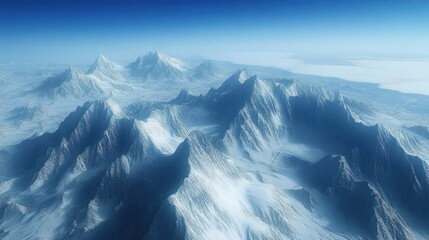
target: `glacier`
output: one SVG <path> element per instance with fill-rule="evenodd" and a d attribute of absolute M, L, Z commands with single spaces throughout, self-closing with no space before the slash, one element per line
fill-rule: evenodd
<path fill-rule="evenodd" d="M 2 85 L 0 137 L 0 238 L 5 239 L 428 239 L 429 199 L 429 127 L 429 97 L 381 89 L 376 85 L 293 73 L 277 68 L 243 65 L 205 59 L 199 62 L 178 59 L 156 50 L 130 63 L 116 63 L 101 55 L 90 66 L 39 66 L 11 71 L 17 66 L 2 66 Z M 14 104 L 4 104 L 14 98 Z"/>

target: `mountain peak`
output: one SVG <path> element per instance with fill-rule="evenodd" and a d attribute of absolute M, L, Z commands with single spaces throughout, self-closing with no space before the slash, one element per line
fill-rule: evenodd
<path fill-rule="evenodd" d="M 103 54 L 99 54 L 99 55 L 96 60 L 94 64 L 102 65 L 106 65 L 111 64 L 110 60 L 106 58 Z"/>
<path fill-rule="evenodd" d="M 169 56 L 159 51 L 154 51 L 146 54 L 142 57 L 140 57 L 134 62 L 127 67 L 130 68 L 134 75 L 141 76 L 145 79 L 160 80 L 172 80 L 179 79 L 183 78 L 183 74 L 186 69 L 186 65 L 181 61 L 175 58 Z"/>
<path fill-rule="evenodd" d="M 233 77 L 241 83 L 243 83 L 248 79 L 249 79 L 250 76 L 248 72 L 244 69 L 242 70 L 240 70 L 235 73 L 232 77 Z"/>
<path fill-rule="evenodd" d="M 155 56 L 159 58 L 163 56 L 167 56 L 166 54 L 158 50 L 154 50 L 156 51 L 151 51 L 146 54 L 147 55 Z"/>
<path fill-rule="evenodd" d="M 194 101 L 199 98 L 198 97 L 192 94 L 189 90 L 184 89 L 180 91 L 180 92 L 176 98 L 170 101 L 170 103 L 183 104 L 189 103 Z"/>
<path fill-rule="evenodd" d="M 58 75 L 54 76 L 48 78 L 44 81 L 35 89 L 33 91 L 37 92 L 41 96 L 47 96 L 51 98 L 59 97 L 65 97 L 69 96 L 78 97 L 86 96 L 90 93 L 95 96 L 104 93 L 102 86 L 99 85 L 97 80 L 92 76 L 86 74 L 75 67 L 71 66 L 62 73 Z"/>
<path fill-rule="evenodd" d="M 76 73 L 80 72 L 80 70 L 73 66 L 69 66 L 66 70 L 66 72 L 71 73 Z"/>
<path fill-rule="evenodd" d="M 97 61 L 108 61 L 108 59 L 101 53 L 100 53 L 97 59 Z"/>
<path fill-rule="evenodd" d="M 155 64 L 159 62 L 169 65 L 176 68 L 180 69 L 184 68 L 184 66 L 185 64 L 181 61 L 166 54 L 160 51 L 156 50 L 156 51 L 149 52 L 142 57 L 142 60 L 147 62 Z"/>
<path fill-rule="evenodd" d="M 244 70 L 239 70 L 230 77 L 219 87 L 218 91 L 221 93 L 226 93 L 230 92 L 236 88 L 241 85 L 247 80 L 250 78 L 248 73 Z M 252 76 L 255 78 L 256 78 L 256 76 Z"/>
<path fill-rule="evenodd" d="M 216 79 L 222 75 L 221 72 L 222 72 L 217 65 L 213 62 L 209 60 L 206 60 L 202 62 L 194 69 L 193 78 L 199 80 L 211 80 Z"/>
<path fill-rule="evenodd" d="M 121 108 L 118 103 L 117 103 L 111 98 L 110 97 L 103 99 L 99 100 L 89 101 L 84 104 L 84 106 L 87 106 L 87 110 L 95 111 L 99 111 L 101 109 L 109 114 L 109 115 L 114 116 L 122 116 L 123 112 Z"/>
<path fill-rule="evenodd" d="M 65 70 L 64 74 L 63 72 L 64 79 L 63 77 L 63 81 L 66 81 L 71 80 L 77 78 L 83 74 L 80 70 L 73 66 L 69 66 L 69 68 Z"/>
<path fill-rule="evenodd" d="M 117 68 L 117 65 L 112 62 L 108 59 L 102 54 L 100 54 L 97 58 L 95 62 L 91 66 L 88 71 L 87 74 L 92 74 L 98 71 L 109 71 Z"/>
<path fill-rule="evenodd" d="M 207 60 L 203 61 L 203 62 L 198 65 L 202 67 L 210 68 L 214 66 L 213 62 L 209 60 Z"/>

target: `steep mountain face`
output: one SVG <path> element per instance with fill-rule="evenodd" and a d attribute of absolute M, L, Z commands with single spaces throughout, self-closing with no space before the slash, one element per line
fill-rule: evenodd
<path fill-rule="evenodd" d="M 205 81 L 217 79 L 222 73 L 222 69 L 210 60 L 206 60 L 198 65 L 193 71 L 192 78 L 196 80 L 203 80 Z"/>
<path fill-rule="evenodd" d="M 100 54 L 96 60 L 90 67 L 87 72 L 87 74 L 102 74 L 109 75 L 111 74 L 114 75 L 118 73 L 114 71 L 117 70 L 121 67 L 118 64 L 114 63 L 107 59 L 104 55 Z"/>
<path fill-rule="evenodd" d="M 272 188 L 269 184 L 257 181 L 254 176 L 243 171 L 213 145 L 209 139 L 202 133 L 194 130 L 189 136 L 188 141 L 190 148 L 189 160 L 191 172 L 177 192 L 169 198 L 169 202 L 176 208 L 176 212 L 182 217 L 185 223 L 185 239 L 290 239 L 302 238 L 313 239 L 319 237 L 333 239 L 340 239 L 338 235 L 323 231 L 320 223 L 311 219 L 311 214 L 302 213 L 306 210 L 292 198 L 286 195 L 279 189 Z M 306 226 L 301 224 L 306 221 Z"/>
<path fill-rule="evenodd" d="M 2 218 L 1 225 L 3 239 L 15 239 L 30 236 L 34 238 L 83 239 L 106 238 L 140 238 L 146 234 L 155 215 L 166 197 L 175 191 L 189 171 L 187 160 L 189 148 L 186 142 L 177 147 L 176 151 L 167 155 L 160 150 L 160 144 L 152 141 L 153 134 L 148 127 L 136 120 L 126 118 L 118 106 L 110 100 L 106 102 L 100 101 L 87 103 L 68 116 L 61 124 L 57 131 L 27 140 L 9 149 L 3 154 L 8 160 L 2 162 L 2 178 L 6 178 L 1 187 Z M 19 226 L 14 225 L 19 222 Z"/>
<path fill-rule="evenodd" d="M 373 118 L 382 111 L 375 105 L 301 81 L 283 80 L 263 80 L 239 70 L 216 89 L 210 89 L 206 95 L 196 96 L 185 90 L 181 91 L 176 98 L 168 102 L 134 102 L 123 109 L 111 100 L 88 102 L 71 113 L 60 125 L 57 131 L 34 137 L 0 152 L 0 236 L 5 239 L 49 238 L 68 239 L 328 239 L 401 239 L 425 238 L 429 235 L 426 227 L 429 217 L 429 169 L 420 149 L 426 146 L 425 127 L 398 128 L 368 124 L 367 118 Z M 137 75 L 151 80 L 176 79 L 175 73 L 164 69 L 169 61 L 169 69 L 175 62 L 159 53 L 151 53 L 128 67 L 132 70 L 142 70 Z M 94 77 L 100 72 L 107 76 L 110 65 L 100 57 L 86 76 Z M 156 63 L 147 69 L 149 62 Z"/>
<path fill-rule="evenodd" d="M 216 91 L 216 93 L 221 94 L 225 94 L 231 92 L 243 83 L 250 77 L 248 73 L 244 70 L 240 70 L 235 73 L 222 84 Z"/>
<path fill-rule="evenodd" d="M 40 96 L 43 96 L 51 98 L 62 98 L 69 97 L 80 98 L 84 97 L 89 98 L 98 98 L 104 96 L 114 95 L 132 89 L 129 85 L 127 85 L 122 74 L 123 71 L 121 66 L 112 62 L 102 55 L 100 55 L 94 63 L 90 67 L 86 74 L 82 72 L 74 67 L 71 67 L 61 74 L 56 76 L 51 77 L 42 82 L 41 85 L 32 91 Z"/>
<path fill-rule="evenodd" d="M 181 90 L 178 96 L 170 101 L 170 103 L 177 104 L 186 104 L 198 101 L 203 96 L 198 97 L 192 94 L 190 91 L 186 90 Z"/>
<path fill-rule="evenodd" d="M 99 55 L 99 56 L 95 62 L 91 65 L 87 72 L 88 75 L 91 75 L 99 79 L 112 85 L 113 85 L 113 89 L 129 89 L 124 83 L 125 80 L 122 74 L 123 70 L 121 66 L 113 62 L 108 59 L 103 55 Z"/>
<path fill-rule="evenodd" d="M 359 226 L 367 231 L 370 238 L 383 239 L 411 239 L 412 236 L 402 219 L 392 206 L 370 183 L 363 181 L 359 181 L 354 175 L 354 173 L 343 156 L 332 156 L 327 156 L 311 166 L 303 170 L 303 174 L 310 185 L 318 190 L 327 194 L 332 198 L 337 200 L 342 211 L 349 216 L 349 221 L 355 221 Z"/>
<path fill-rule="evenodd" d="M 356 220 L 369 237 L 380 239 L 412 239 L 407 221 L 424 221 L 429 217 L 426 204 L 429 200 L 428 184 L 429 174 L 427 165 L 420 157 L 411 155 L 400 143 L 404 139 L 398 139 L 382 126 L 366 126 L 359 121 L 358 116 L 362 114 L 370 114 L 364 106 L 355 101 L 303 83 L 286 81 L 280 82 L 259 80 L 256 76 L 243 81 L 237 81 L 237 73 L 234 78 L 228 80 L 218 89 L 210 91 L 202 100 L 191 102 L 192 105 L 211 110 L 212 118 L 217 119 L 221 126 L 220 147 L 231 154 L 245 157 L 255 161 L 261 161 L 258 152 L 270 152 L 283 148 L 288 149 L 291 141 L 317 147 L 327 153 L 344 155 L 340 158 L 327 158 L 320 160 L 322 167 L 316 165 L 312 167 L 321 173 L 306 171 L 302 174 L 318 179 L 311 181 L 318 185 L 327 182 L 323 187 L 309 183 L 308 187 L 316 189 L 331 196 L 342 199 L 335 207 L 341 210 L 346 205 L 359 204 L 350 195 L 365 202 L 366 206 L 356 205 L 356 209 L 373 209 L 357 216 L 350 207 L 345 208 L 346 212 L 356 215 Z M 395 209 L 398 207 L 407 210 L 409 214 L 402 214 Z M 337 161 L 336 165 L 331 166 L 324 162 Z M 319 159 L 313 158 L 307 160 L 315 162 Z M 299 158 L 295 153 L 291 156 Z M 415 219 L 411 220 L 410 215 Z"/>
<path fill-rule="evenodd" d="M 170 57 L 165 54 L 158 51 L 150 52 L 144 56 L 139 58 L 134 62 L 127 66 L 133 76 L 137 76 L 145 80 L 178 80 L 184 78 L 184 74 L 187 68 L 185 64 L 181 61 L 177 59 Z"/>
<path fill-rule="evenodd" d="M 168 140 L 175 139 L 179 138 L 184 139 L 190 132 L 183 120 L 185 115 L 189 112 L 189 108 L 183 106 L 179 106 L 166 104 L 149 104 L 138 102 L 130 105 L 127 109 L 129 114 L 135 118 L 141 120 L 149 126 L 147 127 L 153 129 L 154 135 L 158 135 L 160 140 Z M 167 131 L 160 131 L 165 130 Z"/>
<path fill-rule="evenodd" d="M 52 98 L 61 97 L 75 97 L 77 98 L 85 96 L 100 96 L 105 94 L 105 90 L 99 80 L 92 76 L 87 75 L 82 72 L 74 67 L 71 67 L 59 75 L 51 77 L 42 82 L 42 84 L 32 91 L 40 96 Z"/>
<path fill-rule="evenodd" d="M 330 150 L 340 154 L 344 154 L 352 169 L 356 175 L 368 180 L 382 189 L 386 196 L 392 203 L 399 204 L 416 216 L 427 218 L 429 212 L 424 203 L 428 201 L 429 193 L 428 171 L 426 163 L 420 158 L 407 153 L 396 138 L 385 128 L 379 125 L 373 126 L 367 126 L 356 122 L 344 101 L 338 100 L 322 104 L 315 98 L 300 99 L 296 97 L 291 99 L 290 104 L 297 107 L 290 113 L 294 123 L 294 134 L 297 138 L 301 138 L 311 132 L 311 138 L 329 145 Z M 300 110 L 307 109 L 307 111 Z"/>

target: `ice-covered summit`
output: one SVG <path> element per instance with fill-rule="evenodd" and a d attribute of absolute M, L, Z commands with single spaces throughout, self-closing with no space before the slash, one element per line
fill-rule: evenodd
<path fill-rule="evenodd" d="M 250 78 L 250 74 L 244 70 L 240 70 L 235 73 L 229 78 L 224 82 L 218 90 L 218 92 L 225 93 L 229 92 L 233 90 L 237 87 L 244 83 L 244 82 Z"/>
<path fill-rule="evenodd" d="M 102 54 L 100 54 L 96 60 L 91 66 L 87 72 L 87 74 L 92 74 L 100 72 L 113 71 L 117 71 L 120 67 L 121 66 L 113 62 L 108 59 Z"/>
<path fill-rule="evenodd" d="M 122 66 L 112 62 L 102 55 L 101 54 L 85 74 L 84 72 L 75 67 L 71 66 L 62 73 L 48 78 L 42 82 L 39 86 L 31 91 L 37 95 L 52 98 L 63 97 L 86 98 L 90 99 L 108 96 L 122 91 L 132 89 L 125 82 L 125 80 L 122 75 Z"/>
<path fill-rule="evenodd" d="M 163 53 L 158 51 L 148 53 L 142 57 L 137 58 L 137 60 L 130 64 L 128 67 L 131 71 L 131 74 L 142 78 L 145 80 L 175 80 L 184 78 L 184 73 L 187 68 L 186 64 L 179 60 L 175 58 L 169 56 Z"/>
<path fill-rule="evenodd" d="M 87 95 L 100 95 L 104 93 L 103 88 L 95 77 L 87 75 L 75 67 L 71 66 L 61 74 L 51 77 L 42 82 L 34 91 L 40 96 L 45 96 L 50 98 L 63 97 L 74 97 L 78 98 Z"/>
<path fill-rule="evenodd" d="M 192 78 L 196 80 L 213 80 L 219 77 L 219 75 L 222 75 L 222 71 L 220 67 L 216 65 L 213 61 L 207 60 L 199 64 L 193 71 L 193 73 Z"/>
<path fill-rule="evenodd" d="M 130 90 L 132 88 L 126 84 L 124 76 L 123 77 L 124 68 L 120 65 L 106 58 L 104 55 L 100 54 L 96 61 L 91 66 L 87 72 L 87 74 L 94 77 L 100 81 L 104 85 L 106 89 L 108 89 L 113 92 L 118 91 L 126 90 Z"/>

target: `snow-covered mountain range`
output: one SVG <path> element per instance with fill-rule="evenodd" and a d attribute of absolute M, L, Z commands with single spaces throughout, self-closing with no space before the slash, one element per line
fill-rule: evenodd
<path fill-rule="evenodd" d="M 21 95 L 22 101 L 30 98 L 39 104 L 17 105 L 2 109 L 9 112 L 2 130 L 11 126 L 22 130 L 19 141 L 8 141 L 0 152 L 0 238 L 5 239 L 427 239 L 429 212 L 429 133 L 427 123 L 429 119 L 429 97 L 383 90 L 372 85 L 294 74 L 280 69 L 237 65 L 207 60 L 192 65 L 159 52 L 151 52 L 128 65 L 117 65 L 101 55 L 86 73 L 73 67 L 62 74 L 47 79 Z M 50 131 L 42 134 L 33 134 L 48 129 L 45 125 L 53 125 Z M 165 93 L 168 100 L 153 97 Z M 23 120 L 23 125 L 8 125 Z"/>
<path fill-rule="evenodd" d="M 122 74 L 122 68 L 121 66 L 110 61 L 101 54 L 85 74 L 75 67 L 71 66 L 61 74 L 47 78 L 41 84 L 31 91 L 31 92 L 44 97 L 55 98 L 59 97 L 63 98 L 68 97 L 73 97 L 78 98 L 88 96 L 92 96 L 97 97 L 110 95 L 114 92 L 119 92 L 131 89 L 131 87 L 125 84 Z"/>

